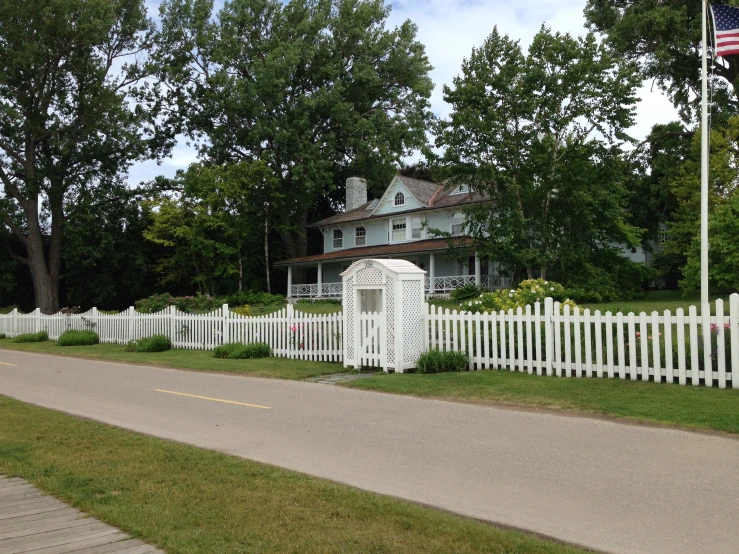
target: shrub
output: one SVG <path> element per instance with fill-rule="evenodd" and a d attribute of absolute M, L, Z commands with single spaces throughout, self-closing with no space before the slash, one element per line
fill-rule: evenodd
<path fill-rule="evenodd" d="M 251 343 L 244 345 L 240 345 L 231 352 L 229 359 L 252 359 L 270 357 L 272 353 L 270 346 L 264 343 Z"/>
<path fill-rule="evenodd" d="M 6 338 L 6 334 L 4 333 L 0 333 L 0 339 L 4 339 Z"/>
<path fill-rule="evenodd" d="M 286 303 L 285 297 L 281 295 L 267 293 L 265 292 L 242 291 L 229 295 L 225 300 L 230 305 L 238 306 L 247 304 L 252 306 L 263 305 L 282 305 Z"/>
<path fill-rule="evenodd" d="M 473 284 L 467 284 L 461 287 L 460 287 L 453 290 L 450 295 L 450 299 L 455 302 L 461 302 L 475 298 L 478 298 L 483 291 L 481 288 Z"/>
<path fill-rule="evenodd" d="M 251 307 L 248 305 L 242 305 L 244 306 L 239 306 L 235 308 L 233 308 L 232 312 L 240 316 L 246 317 L 251 316 Z"/>
<path fill-rule="evenodd" d="M 538 301 L 543 302 L 546 297 L 550 297 L 554 300 L 561 302 L 561 308 L 568 304 L 573 309 L 577 304 L 567 297 L 566 291 L 561 284 L 541 279 L 532 279 L 530 280 L 522 281 L 517 289 L 504 289 L 494 292 L 482 293 L 476 298 L 462 302 L 460 305 L 465 311 L 479 312 L 498 311 L 502 310 L 507 311 L 511 309 L 515 311 L 519 307 L 523 308 Z"/>
<path fill-rule="evenodd" d="M 252 343 L 248 344 L 236 343 L 228 343 L 214 349 L 214 356 L 218 358 L 227 359 L 252 359 L 270 357 L 272 353 L 270 346 L 264 343 Z"/>
<path fill-rule="evenodd" d="M 214 311 L 220 307 L 225 303 L 225 299 L 199 294 L 191 296 L 174 297 L 167 293 L 154 295 L 134 302 L 136 311 L 143 313 L 155 313 L 163 310 L 171 306 L 175 306 L 178 310 L 188 313 L 206 313 Z"/>
<path fill-rule="evenodd" d="M 126 345 L 125 350 L 129 352 L 160 352 L 172 349 L 171 341 L 167 336 L 161 335 L 154 335 L 149 337 L 145 337 L 138 340 L 132 340 Z"/>
<path fill-rule="evenodd" d="M 10 314 L 13 310 L 17 308 L 17 306 L 13 305 L 12 306 L 0 307 L 0 314 Z"/>
<path fill-rule="evenodd" d="M 445 351 L 436 350 L 430 350 L 422 354 L 419 358 L 416 365 L 416 372 L 422 374 L 433 374 L 445 372 L 460 372 L 468 370 L 469 366 L 469 357 L 465 352 Z"/>
<path fill-rule="evenodd" d="M 49 340 L 48 332 L 44 330 L 37 333 L 32 333 L 17 335 L 14 340 L 14 342 L 19 343 L 27 343 L 44 342 Z"/>
<path fill-rule="evenodd" d="M 98 334 L 92 331 L 88 331 L 68 330 L 61 335 L 57 341 L 59 346 L 77 346 L 94 345 L 99 343 L 99 338 Z"/>
<path fill-rule="evenodd" d="M 231 353 L 240 346 L 244 346 L 240 343 L 228 343 L 216 347 L 213 351 L 214 357 L 218 358 L 225 359 L 229 358 Z"/>

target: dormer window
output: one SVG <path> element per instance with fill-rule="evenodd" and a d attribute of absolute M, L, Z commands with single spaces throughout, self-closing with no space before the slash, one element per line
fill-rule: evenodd
<path fill-rule="evenodd" d="M 397 192 L 394 198 L 394 205 L 396 206 L 400 206 L 404 205 L 405 201 L 405 197 L 403 193 L 401 192 Z"/>
<path fill-rule="evenodd" d="M 461 184 L 450 194 L 452 195 L 465 194 L 469 193 L 469 186 L 465 184 Z"/>
<path fill-rule="evenodd" d="M 343 248 L 343 231 L 339 229 L 335 229 L 333 232 L 333 247 L 334 249 Z"/>

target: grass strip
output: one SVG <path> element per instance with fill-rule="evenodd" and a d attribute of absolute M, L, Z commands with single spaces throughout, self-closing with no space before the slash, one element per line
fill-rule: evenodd
<path fill-rule="evenodd" d="M 408 374 L 384 374 L 343 384 L 353 388 L 457 401 L 500 402 L 533 407 L 570 410 L 628 418 L 634 420 L 721 431 L 739 434 L 739 390 L 698 387 L 601 378 L 561 378 L 531 375 L 503 370 L 483 370 L 481 371 L 432 375 Z"/>
<path fill-rule="evenodd" d="M 73 346 L 61 347 L 54 341 L 38 343 L 15 343 L 10 339 L 0 339 L 0 348 L 34 353 L 107 360 L 117 362 L 153 365 L 192 370 L 248 374 L 254 376 L 298 380 L 323 375 L 342 372 L 344 367 L 337 363 L 318 362 L 280 358 L 240 359 L 219 359 L 214 357 L 212 351 L 176 349 L 162 352 L 126 352 L 123 345 L 105 344 L 86 346 Z"/>
<path fill-rule="evenodd" d="M 543 540 L 527 534 L 501 529 L 407 502 L 215 452 L 145 436 L 27 404 L 0 396 L 0 473 L 25 478 L 51 494 L 104 521 L 173 553 L 350 553 L 545 553 L 560 554 L 586 551 Z"/>

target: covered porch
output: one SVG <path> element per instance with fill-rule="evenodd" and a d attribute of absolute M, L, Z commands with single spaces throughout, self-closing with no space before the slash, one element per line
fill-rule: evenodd
<path fill-rule="evenodd" d="M 286 267 L 288 299 L 294 300 L 306 298 L 313 299 L 328 298 L 341 299 L 343 291 L 340 274 L 347 269 L 352 262 L 362 258 L 397 259 L 407 260 L 425 271 L 425 292 L 427 296 L 447 295 L 457 288 L 471 284 L 490 290 L 502 288 L 508 286 L 509 278 L 499 273 L 497 264 L 480 258 L 473 250 L 461 260 L 450 260 L 445 258 L 447 247 L 445 240 L 419 241 L 421 243 L 442 243 L 433 245 L 436 249 L 423 249 L 424 244 L 414 243 L 401 245 L 410 251 L 415 245 L 416 251 L 390 253 L 378 251 L 380 247 L 355 248 L 342 252 L 307 257 L 302 259 L 288 260 L 274 265 Z M 293 269 L 300 267 L 304 282 L 296 282 L 298 272 Z M 382 249 L 397 248 L 397 245 L 385 245 Z"/>

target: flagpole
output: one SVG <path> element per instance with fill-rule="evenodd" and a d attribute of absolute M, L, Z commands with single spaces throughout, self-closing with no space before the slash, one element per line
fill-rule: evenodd
<path fill-rule="evenodd" d="M 708 260 L 708 174 L 709 170 L 708 127 L 708 113 L 707 52 L 708 48 L 707 33 L 707 0 L 702 0 L 702 75 L 701 94 L 702 98 L 701 107 L 701 303 L 702 309 L 706 309 L 709 299 Z"/>

